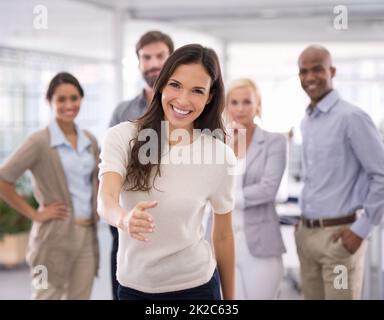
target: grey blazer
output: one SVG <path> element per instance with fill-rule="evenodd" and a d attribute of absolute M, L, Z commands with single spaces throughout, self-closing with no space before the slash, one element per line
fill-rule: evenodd
<path fill-rule="evenodd" d="M 252 255 L 262 257 L 279 256 L 286 251 L 282 238 L 280 230 L 279 218 L 275 209 L 275 198 L 285 169 L 287 156 L 287 145 L 286 138 L 281 134 L 268 132 L 258 127 L 256 127 L 249 147 L 246 154 L 246 169 L 243 179 L 243 190 L 245 203 L 244 214 L 244 225 L 247 244 Z"/>

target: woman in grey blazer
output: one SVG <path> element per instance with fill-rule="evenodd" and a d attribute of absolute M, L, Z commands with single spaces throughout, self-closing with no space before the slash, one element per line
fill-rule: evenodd
<path fill-rule="evenodd" d="M 286 139 L 282 134 L 268 132 L 257 126 L 254 122 L 254 118 L 261 115 L 261 99 L 258 87 L 250 79 L 240 79 L 233 82 L 230 86 L 227 93 L 226 111 L 229 118 L 234 151 L 238 159 L 238 167 L 235 209 L 233 213 L 233 225 L 235 233 L 236 249 L 236 289 L 237 299 L 272 299 L 276 297 L 283 274 L 283 265 L 281 256 L 285 251 L 280 229 L 278 216 L 275 209 L 275 199 L 286 165 Z"/>

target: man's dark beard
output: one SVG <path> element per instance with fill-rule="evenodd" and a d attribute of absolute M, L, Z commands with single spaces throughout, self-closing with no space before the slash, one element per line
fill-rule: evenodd
<path fill-rule="evenodd" d="M 157 76 L 149 76 L 148 74 L 153 72 L 156 71 L 160 72 L 161 69 L 155 68 L 154 68 L 147 71 L 143 74 L 143 77 L 145 81 L 148 85 L 148 86 L 152 88 L 154 84 L 157 79 Z"/>

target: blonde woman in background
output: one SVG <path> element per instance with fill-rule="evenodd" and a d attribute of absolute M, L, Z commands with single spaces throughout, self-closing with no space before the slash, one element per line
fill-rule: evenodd
<path fill-rule="evenodd" d="M 254 123 L 255 116 L 261 117 L 261 99 L 259 90 L 253 81 L 246 79 L 240 79 L 231 83 L 227 92 L 226 107 L 226 113 L 232 133 L 234 151 L 238 160 L 238 169 L 236 193 L 236 203 L 233 215 L 233 226 L 235 234 L 236 252 L 236 299 L 275 299 L 283 276 L 283 265 L 281 256 L 285 250 L 280 230 L 279 219 L 275 209 L 275 199 L 286 165 L 286 138 L 281 134 L 268 132 L 262 129 Z"/>

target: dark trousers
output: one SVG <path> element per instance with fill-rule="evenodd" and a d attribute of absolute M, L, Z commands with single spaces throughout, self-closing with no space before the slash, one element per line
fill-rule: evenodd
<path fill-rule="evenodd" d="M 216 269 L 210 281 L 200 286 L 188 289 L 177 291 L 161 293 L 147 293 L 143 292 L 130 288 L 119 285 L 118 294 L 119 300 L 221 300 L 219 275 Z"/>
<path fill-rule="evenodd" d="M 119 284 L 116 278 L 117 262 L 118 241 L 118 231 L 116 227 L 110 226 L 111 233 L 113 238 L 112 240 L 111 261 L 111 278 L 112 292 L 113 300 L 118 300 L 118 288 Z"/>

